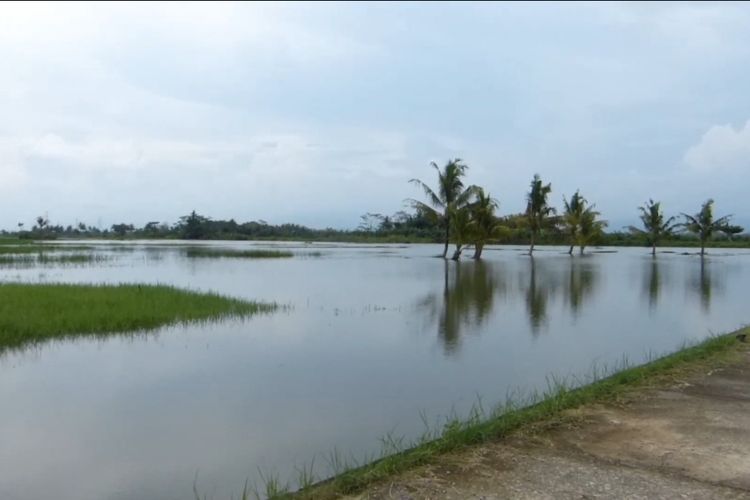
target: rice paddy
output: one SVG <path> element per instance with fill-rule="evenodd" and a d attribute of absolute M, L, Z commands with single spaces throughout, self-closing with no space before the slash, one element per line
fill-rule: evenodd
<path fill-rule="evenodd" d="M 264 312 L 269 312 L 277 307 L 273 304 L 244 301 L 211 293 L 199 293 L 161 285 L 84 285 L 62 284 L 7 284 L 0 284 L 0 350 L 25 346 L 50 339 L 89 335 L 101 335 L 154 329 L 168 324 L 212 320 L 228 317 L 241 317 Z"/>
<path fill-rule="evenodd" d="M 235 258 L 258 259 L 289 258 L 294 256 L 293 252 L 285 250 L 263 249 L 237 250 L 206 248 L 190 248 L 186 250 L 186 256 L 192 258 Z"/>

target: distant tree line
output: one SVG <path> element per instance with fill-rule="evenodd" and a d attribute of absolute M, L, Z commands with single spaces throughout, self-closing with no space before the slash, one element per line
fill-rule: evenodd
<path fill-rule="evenodd" d="M 103 229 L 83 223 L 65 226 L 50 224 L 46 217 L 38 217 L 30 229 L 25 229 L 23 223 L 19 223 L 18 230 L 13 232 L 3 231 L 6 235 L 10 234 L 25 239 L 87 238 L 172 239 L 205 240 L 217 239 L 238 240 L 254 240 L 350 241 L 359 242 L 388 241 L 397 242 L 432 242 L 439 241 L 439 228 L 420 213 L 409 213 L 401 211 L 389 216 L 383 216 L 379 214 L 367 214 L 362 216 L 363 222 L 358 229 L 352 231 L 329 228 L 323 229 L 313 229 L 302 225 L 289 223 L 278 225 L 273 225 L 261 220 L 239 223 L 234 220 L 216 220 L 193 211 L 172 224 L 155 221 L 149 222 L 142 227 L 137 227 L 130 223 L 119 223 Z"/>
<path fill-rule="evenodd" d="M 589 201 L 578 190 L 568 198 L 563 195 L 563 206 L 560 212 L 550 204 L 551 184 L 543 182 L 539 174 L 533 177 L 526 197 L 527 205 L 523 213 L 499 216 L 499 202 L 481 187 L 463 183 L 469 167 L 459 159 L 451 159 L 441 168 L 435 162 L 430 164 L 438 176 L 435 189 L 417 178 L 410 181 L 423 191 L 426 200 L 406 199 L 411 211 L 402 210 L 389 215 L 366 212 L 356 230 L 314 229 L 298 224 L 273 225 L 261 220 L 240 223 L 233 220 L 214 220 L 193 210 L 173 224 L 151 220 L 142 227 L 123 222 L 103 229 L 80 222 L 73 226 L 52 225 L 46 216 L 38 216 L 28 231 L 21 222 L 16 232 L 2 232 L 30 239 L 79 238 L 104 238 L 271 240 L 367 242 L 443 243 L 442 257 L 447 259 L 449 246 L 454 245 L 451 259 L 458 260 L 466 248 L 474 248 L 473 258 L 480 259 L 485 246 L 490 243 L 529 245 L 529 255 L 533 255 L 535 245 L 566 245 L 571 256 L 576 246 L 581 254 L 591 245 L 648 246 L 655 256 L 657 246 L 663 245 L 700 247 L 703 256 L 706 246 L 750 246 L 750 235 L 742 235 L 744 228 L 730 224 L 731 216 L 713 217 L 714 200 L 708 199 L 697 214 L 680 214 L 681 222 L 676 216 L 666 217 L 660 202 L 650 200 L 639 208 L 642 227 L 629 226 L 625 231 L 605 232 L 607 222 Z"/>

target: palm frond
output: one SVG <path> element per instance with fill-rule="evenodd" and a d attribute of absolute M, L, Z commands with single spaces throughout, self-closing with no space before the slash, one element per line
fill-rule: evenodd
<path fill-rule="evenodd" d="M 435 192 L 427 185 L 419 179 L 411 179 L 409 182 L 417 185 L 422 188 L 430 203 L 434 206 L 440 208 L 444 208 L 445 204 Z"/>

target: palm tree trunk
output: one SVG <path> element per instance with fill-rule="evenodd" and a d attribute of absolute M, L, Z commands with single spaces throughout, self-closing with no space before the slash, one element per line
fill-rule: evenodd
<path fill-rule="evenodd" d="M 701 241 L 701 252 L 700 254 L 702 259 L 704 257 L 705 253 L 705 241 Z"/>
<path fill-rule="evenodd" d="M 450 235 L 450 229 L 448 221 L 446 219 L 446 228 L 445 237 L 444 250 L 442 256 L 445 259 L 447 255 L 449 243 Z"/>
<path fill-rule="evenodd" d="M 568 254 L 572 256 L 573 250 L 574 249 L 574 245 L 570 245 L 569 249 Z"/>
<path fill-rule="evenodd" d="M 656 255 L 656 245 L 654 242 L 652 245 L 652 256 L 655 257 Z"/>
<path fill-rule="evenodd" d="M 583 255 L 584 253 L 585 245 L 581 245 L 580 248 L 580 255 Z"/>
<path fill-rule="evenodd" d="M 457 261 L 459 260 L 463 249 L 464 248 L 462 243 L 461 243 L 456 242 L 456 247 L 454 253 L 452 257 L 452 260 Z"/>
<path fill-rule="evenodd" d="M 532 256 L 533 256 L 534 244 L 535 246 L 534 238 L 534 234 L 532 231 L 531 237 L 529 255 Z"/>
<path fill-rule="evenodd" d="M 473 256 L 473 259 L 477 260 L 481 259 L 482 252 L 484 244 L 485 243 L 477 242 L 475 245 L 475 252 Z"/>

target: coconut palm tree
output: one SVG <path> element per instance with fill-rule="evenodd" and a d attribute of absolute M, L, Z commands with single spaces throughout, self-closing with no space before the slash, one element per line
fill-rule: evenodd
<path fill-rule="evenodd" d="M 476 201 L 469 206 L 470 216 L 470 226 L 472 238 L 475 248 L 473 259 L 477 260 L 481 259 L 483 248 L 487 241 L 498 234 L 501 228 L 494 211 L 498 208 L 498 202 L 487 193 L 480 187 L 476 191 Z"/>
<path fill-rule="evenodd" d="M 715 232 L 731 232 L 734 228 L 728 224 L 731 215 L 724 216 L 714 220 L 713 213 L 713 199 L 708 199 L 702 206 L 700 212 L 694 215 L 682 213 L 681 215 L 685 218 L 685 222 L 678 225 L 695 234 L 700 238 L 701 248 L 701 257 L 705 256 L 705 246 L 707 241 L 709 241 Z"/>
<path fill-rule="evenodd" d="M 562 221 L 569 238 L 569 249 L 568 254 L 572 255 L 573 249 L 577 244 L 580 248 L 580 252 L 582 255 L 586 246 L 595 238 L 601 234 L 607 225 L 606 221 L 596 219 L 601 214 L 594 210 L 595 204 L 589 205 L 588 201 L 577 190 L 570 200 L 563 198 L 565 210 L 562 219 Z"/>
<path fill-rule="evenodd" d="M 677 226 L 675 217 L 669 217 L 666 221 L 659 202 L 654 202 L 651 198 L 643 206 L 638 207 L 641 213 L 640 216 L 644 229 L 637 228 L 633 226 L 629 226 L 629 231 L 634 234 L 645 236 L 648 243 L 652 248 L 652 256 L 656 256 L 656 247 L 660 240 L 670 236 Z"/>
<path fill-rule="evenodd" d="M 584 210 L 581 218 L 578 236 L 578 243 L 580 250 L 580 254 L 583 254 L 586 246 L 591 243 L 602 234 L 604 229 L 608 224 L 608 222 L 597 218 L 601 214 L 594 210 L 595 205 L 591 205 Z"/>
<path fill-rule="evenodd" d="M 468 167 L 461 159 L 448 160 L 442 171 L 435 162 L 431 162 L 431 166 L 438 172 L 438 188 L 436 192 L 419 179 L 410 179 L 411 182 L 421 187 L 428 199 L 428 204 L 413 199 L 409 200 L 416 209 L 424 213 L 429 214 L 438 220 L 444 225 L 445 231 L 444 249 L 442 257 L 446 258 L 451 235 L 451 220 L 453 212 L 466 206 L 477 188 L 473 186 L 465 187 L 462 180 Z"/>
<path fill-rule="evenodd" d="M 535 242 L 535 238 L 542 230 L 547 223 L 549 216 L 555 213 L 555 208 L 548 206 L 548 197 L 551 192 L 551 184 L 543 185 L 539 175 L 536 173 L 531 183 L 531 189 L 527 196 L 527 204 L 526 215 L 531 233 L 531 237 L 529 255 L 533 257 L 533 253 Z"/>
<path fill-rule="evenodd" d="M 471 214 L 469 206 L 456 208 L 451 211 L 449 215 L 451 226 L 453 229 L 453 233 L 451 237 L 456 247 L 451 260 L 458 261 L 465 246 L 472 239 Z"/>
<path fill-rule="evenodd" d="M 564 208 L 564 213 L 562 219 L 563 224 L 569 240 L 569 249 L 568 254 L 572 255 L 573 250 L 579 239 L 581 225 L 586 207 L 587 201 L 577 190 L 570 200 L 570 202 L 563 196 Z"/>

